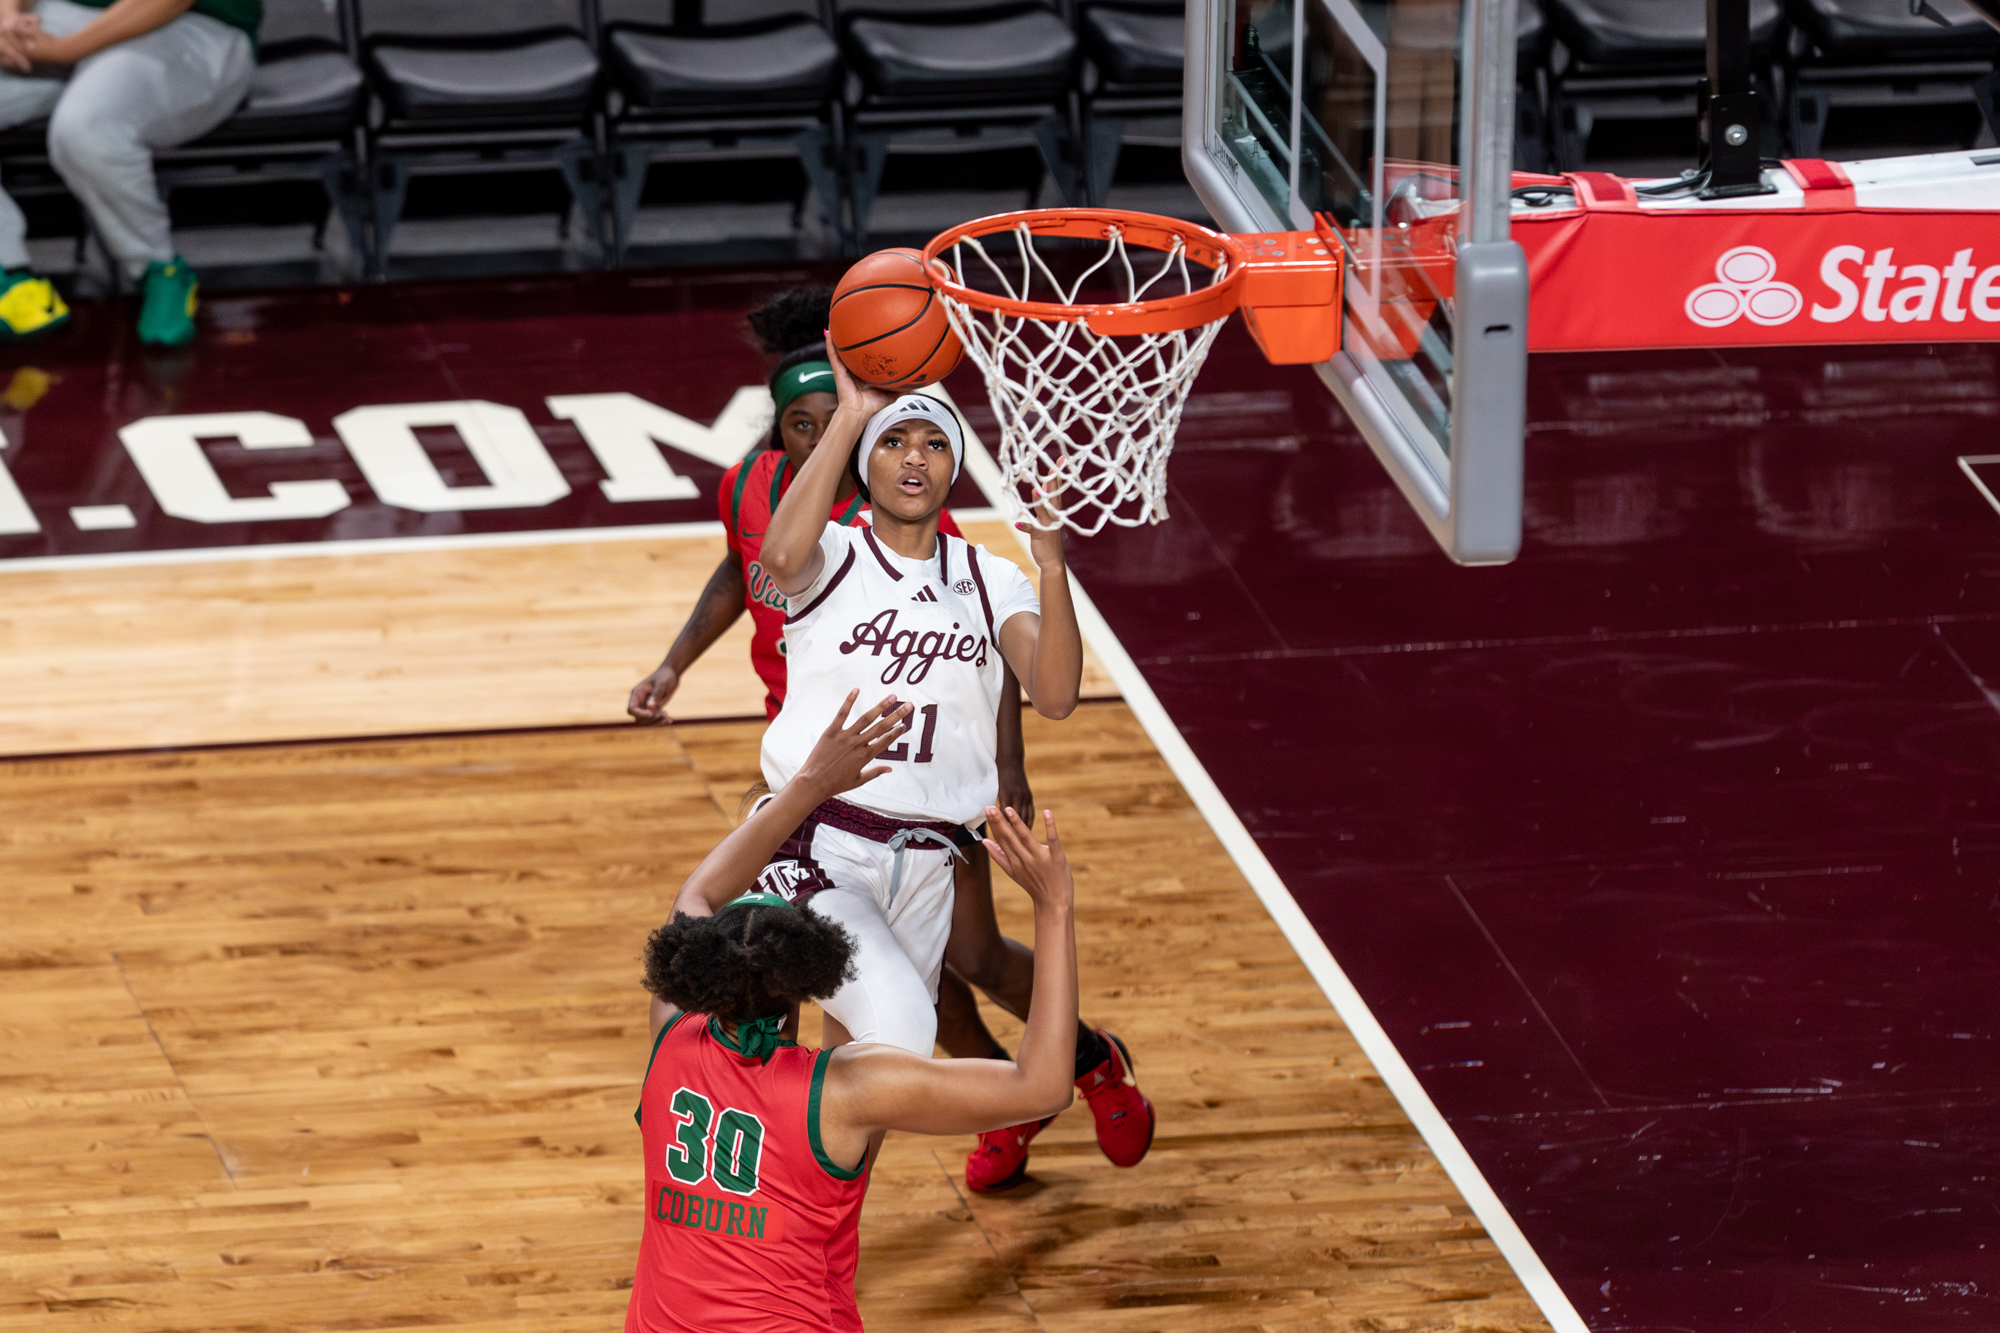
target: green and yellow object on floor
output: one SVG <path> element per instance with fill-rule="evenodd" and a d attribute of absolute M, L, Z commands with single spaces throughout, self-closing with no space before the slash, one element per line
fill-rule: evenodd
<path fill-rule="evenodd" d="M 194 318 L 198 305 L 198 283 L 195 273 L 183 258 L 176 256 L 172 261 L 150 263 L 144 279 L 142 307 L 138 323 L 138 334 L 142 343 L 157 346 L 180 346 L 192 341 L 196 333 Z"/>
<path fill-rule="evenodd" d="M 69 309 L 50 281 L 27 270 L 14 270 L 0 273 L 0 340 L 14 341 L 40 337 L 66 324 L 70 314 Z"/>

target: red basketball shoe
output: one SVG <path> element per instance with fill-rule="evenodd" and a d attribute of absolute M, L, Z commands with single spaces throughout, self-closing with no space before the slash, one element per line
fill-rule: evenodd
<path fill-rule="evenodd" d="M 1025 1179 L 1029 1142 L 1055 1118 L 1050 1117 L 980 1134 L 977 1146 L 967 1158 L 965 1177 L 968 1188 L 975 1192 L 988 1193 L 1003 1191 L 1021 1183 Z"/>
<path fill-rule="evenodd" d="M 1076 1081 L 1076 1087 L 1089 1104 L 1095 1123 L 1096 1136 L 1103 1154 L 1117 1167 L 1130 1167 L 1141 1161 L 1149 1150 L 1155 1130 L 1155 1114 L 1149 1101 L 1135 1085 L 1129 1053 L 1119 1038 L 1104 1029 L 1094 1029 L 1110 1050 L 1107 1060 Z"/>

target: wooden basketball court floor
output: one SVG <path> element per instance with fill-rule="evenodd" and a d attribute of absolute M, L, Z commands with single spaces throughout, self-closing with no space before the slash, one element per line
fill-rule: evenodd
<path fill-rule="evenodd" d="M 642 1214 L 639 1140 L 631 1118 L 647 1047 L 637 950 L 686 873 L 724 831 L 757 757 L 761 713 L 739 626 L 690 676 L 670 728 L 619 726 L 625 691 L 653 662 L 720 554 L 718 536 L 0 572 L 0 807 L 9 930 L 0 950 L 0 1136 L 0 1329 L 620 1328 Z M 1547 1325 L 1105 673 L 1093 662 L 1088 703 L 1063 724 L 1028 717 L 1029 769 L 1039 799 L 1061 813 L 1077 871 L 1085 1014 L 1127 1037 L 1161 1122 L 1150 1158 L 1122 1172 L 1099 1156 L 1081 1106 L 1037 1140 L 1030 1185 L 994 1198 L 963 1190 L 964 1140 L 891 1137 L 864 1211 L 860 1303 L 873 1330 L 1516 1330 Z M 1000 881 L 1002 925 L 1025 937 L 1023 899 Z M 1015 549 L 1003 525 L 973 530 L 996 553 Z M 1019 1028 L 988 1010 L 1003 1041 Z"/>

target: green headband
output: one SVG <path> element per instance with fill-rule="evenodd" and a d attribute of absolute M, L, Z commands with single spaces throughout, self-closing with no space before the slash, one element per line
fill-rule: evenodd
<path fill-rule="evenodd" d="M 782 372 L 773 383 L 772 391 L 776 413 L 781 414 L 792 401 L 808 392 L 836 392 L 836 386 L 831 365 L 826 360 L 814 360 L 801 363 Z"/>

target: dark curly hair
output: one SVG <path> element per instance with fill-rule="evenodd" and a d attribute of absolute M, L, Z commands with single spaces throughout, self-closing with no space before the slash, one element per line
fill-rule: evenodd
<path fill-rule="evenodd" d="M 788 289 L 777 294 L 747 315 L 746 320 L 764 355 L 780 356 L 809 347 L 820 348 L 829 320 L 834 289 L 820 285 L 807 285 Z"/>
<path fill-rule="evenodd" d="M 677 914 L 648 938 L 645 951 L 645 989 L 685 1011 L 710 1015 L 735 1023 L 787 1012 L 794 1003 L 828 997 L 852 976 L 853 940 L 840 925 L 805 908 L 751 907 L 703 918 Z"/>

